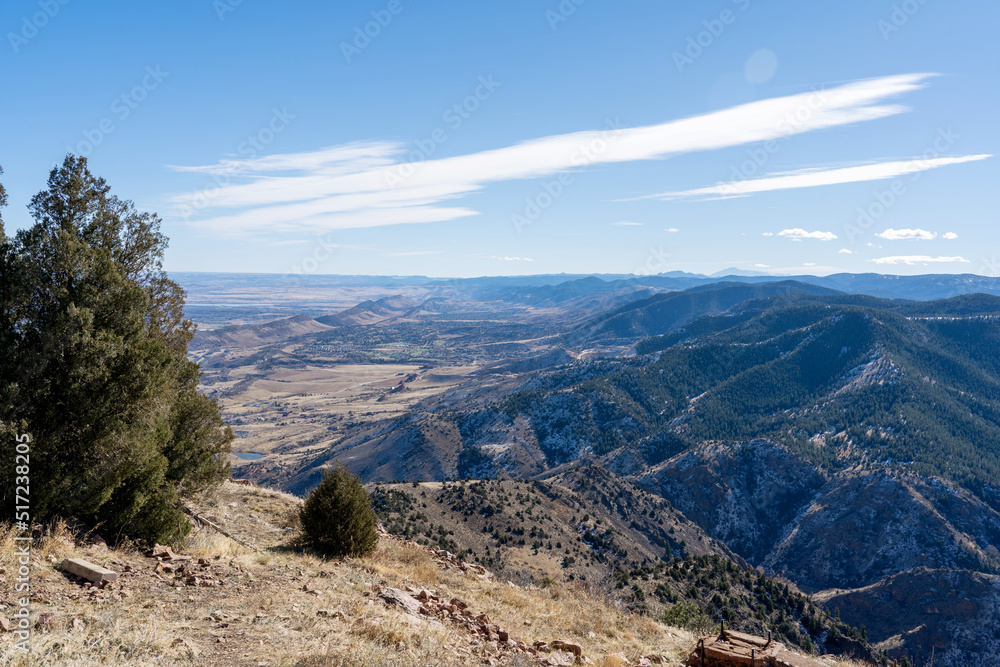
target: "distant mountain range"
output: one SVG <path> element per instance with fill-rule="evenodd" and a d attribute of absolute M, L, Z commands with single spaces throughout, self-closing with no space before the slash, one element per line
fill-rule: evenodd
<path fill-rule="evenodd" d="M 467 340 L 486 361 L 455 388 L 422 399 L 405 412 L 352 424 L 293 464 L 245 470 L 260 480 L 299 493 L 315 485 L 325 467 L 340 459 L 367 482 L 494 478 L 553 482 L 583 468 L 602 471 L 666 501 L 688 522 L 739 559 L 792 582 L 853 625 L 868 625 L 868 639 L 880 650 L 925 661 L 934 646 L 939 667 L 971 664 L 1000 646 L 993 621 L 1000 622 L 1000 298 L 1000 280 L 975 276 L 843 275 L 792 280 L 738 275 L 721 280 L 692 275 L 495 278 L 423 282 L 419 298 L 387 296 L 317 318 L 302 316 L 252 328 L 225 328 L 204 334 L 202 347 L 257 341 L 314 340 L 325 355 L 337 341 L 429 341 L 434 331 L 449 331 L 446 348 Z M 880 613 L 889 599 L 929 601 L 908 613 Z M 970 585 L 968 601 L 961 604 L 940 588 L 951 581 Z M 633 544 L 643 544 L 644 520 L 635 517 Z M 683 546 L 685 557 L 700 553 Z"/>
<path fill-rule="evenodd" d="M 553 302 L 587 294 L 605 293 L 623 289 L 682 290 L 697 286 L 726 281 L 754 284 L 794 281 L 854 294 L 865 294 L 891 299 L 933 300 L 974 293 L 1000 295 L 1000 278 L 968 274 L 935 274 L 900 276 L 873 273 L 853 274 L 778 276 L 737 269 L 729 269 L 710 276 L 677 271 L 649 276 L 622 274 L 552 274 L 445 279 L 416 276 L 360 276 L 204 273 L 178 272 L 170 275 L 189 291 L 197 293 L 228 288 L 274 290 L 298 289 L 303 290 L 342 287 L 375 287 L 385 289 L 419 287 L 432 291 L 449 290 L 506 300 L 547 300 Z"/>
<path fill-rule="evenodd" d="M 1000 297 L 980 293 L 933 301 L 890 300 L 799 281 L 728 281 L 642 296 L 576 324 L 559 339 L 567 351 L 599 343 L 632 347 L 623 357 L 583 361 L 550 352 L 546 363 L 499 366 L 405 415 L 360 427 L 282 481 L 288 489 L 300 491 L 314 485 L 321 468 L 340 457 L 367 481 L 474 478 L 547 479 L 583 464 L 600 466 L 665 499 L 709 535 L 752 564 L 784 576 L 808 592 L 823 593 L 856 623 L 863 614 L 847 605 L 870 605 L 880 586 L 918 586 L 934 580 L 934 576 L 898 578 L 917 567 L 933 572 L 958 571 L 990 578 L 1000 573 L 1000 328 Z M 509 298 L 555 300 L 554 292 L 575 296 L 611 284 L 591 277 L 554 286 L 513 289 Z M 940 276 L 896 283 L 911 291 L 960 290 L 979 281 Z M 884 619 L 872 641 L 890 645 L 894 636 L 917 631 Z M 942 643 L 948 619 L 920 617 Z M 922 655 L 925 645 L 916 643 L 919 632 L 911 637 L 910 655 Z M 862 277 L 832 277 L 833 284 L 858 283 Z M 998 601 L 983 594 L 976 604 L 991 605 Z M 478 284 L 476 290 L 502 290 L 498 286 Z M 870 277 L 869 285 L 881 284 L 885 277 Z"/>

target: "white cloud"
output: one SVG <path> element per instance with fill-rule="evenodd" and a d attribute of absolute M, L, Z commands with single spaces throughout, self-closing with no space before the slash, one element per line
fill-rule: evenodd
<path fill-rule="evenodd" d="M 800 241 L 804 239 L 814 239 L 824 241 L 829 241 L 836 240 L 838 237 L 831 232 L 816 231 L 810 232 L 800 228 L 786 229 L 776 234 L 780 237 L 789 238 L 796 241 Z"/>
<path fill-rule="evenodd" d="M 677 228 L 669 228 L 667 229 L 664 230 L 670 233 L 678 233 L 680 230 Z"/>
<path fill-rule="evenodd" d="M 394 257 L 423 256 L 428 255 L 442 254 L 444 251 L 407 251 L 405 252 L 396 252 L 388 253 L 387 256 Z"/>
<path fill-rule="evenodd" d="M 891 116 L 908 111 L 905 106 L 885 103 L 890 98 L 922 88 L 931 74 L 909 74 L 858 81 L 827 89 L 762 100 L 714 112 L 642 127 L 587 131 L 545 137 L 472 154 L 406 163 L 407 146 L 392 142 L 360 142 L 313 151 L 248 159 L 230 158 L 209 166 L 175 167 L 179 171 L 226 176 L 221 185 L 171 198 L 182 216 L 201 228 L 233 234 L 263 231 L 321 230 L 454 220 L 480 213 L 472 208 L 445 204 L 479 191 L 493 182 L 544 177 L 596 164 L 661 159 L 691 153 L 754 143 Z"/>
<path fill-rule="evenodd" d="M 843 248 L 838 251 L 839 254 L 846 254 L 850 255 L 853 254 L 853 250 L 852 252 L 851 250 L 846 248 Z"/>
<path fill-rule="evenodd" d="M 646 197 L 666 200 L 682 198 L 718 199 L 746 196 L 763 192 L 888 179 L 944 166 L 986 159 L 993 156 L 989 154 L 980 154 L 957 157 L 927 159 L 919 158 L 830 169 L 822 168 L 810 168 L 774 174 L 763 178 L 721 182 L 713 186 L 682 191 L 668 192 Z"/>
<path fill-rule="evenodd" d="M 898 264 L 913 265 L 937 263 L 969 263 L 969 260 L 959 256 L 953 257 L 945 257 L 943 256 L 935 257 L 915 255 L 913 256 L 894 256 L 879 258 L 871 260 L 877 264 Z"/>
<path fill-rule="evenodd" d="M 887 240 L 933 240 L 937 235 L 936 233 L 921 229 L 888 229 L 883 232 L 874 235 Z"/>
<path fill-rule="evenodd" d="M 953 232 L 948 232 L 944 234 L 942 238 L 948 240 L 954 240 L 958 238 L 958 237 L 957 233 Z"/>
<path fill-rule="evenodd" d="M 770 268 L 770 266 L 765 264 L 755 264 L 755 268 Z"/>
<path fill-rule="evenodd" d="M 618 222 L 610 223 L 614 226 L 643 226 L 643 223 L 634 222 L 626 221 L 620 221 Z"/>
<path fill-rule="evenodd" d="M 488 258 L 491 259 L 501 261 L 520 261 L 533 262 L 534 260 L 530 258 L 513 256 L 492 256 Z"/>
<path fill-rule="evenodd" d="M 775 235 L 774 234 L 773 232 L 765 232 L 764 231 L 763 236 L 767 237 L 771 237 Z"/>
<path fill-rule="evenodd" d="M 816 263 L 804 263 L 804 266 L 807 267 L 815 267 L 816 265 Z"/>

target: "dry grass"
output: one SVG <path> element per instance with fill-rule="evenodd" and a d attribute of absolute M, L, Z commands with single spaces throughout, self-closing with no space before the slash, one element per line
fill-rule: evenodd
<path fill-rule="evenodd" d="M 139 552 L 111 550 L 76 540 L 65 525 L 55 524 L 33 546 L 33 614 L 54 613 L 51 629 L 34 628 L 29 656 L 13 649 L 13 635 L 0 633 L 0 667 L 187 665 L 293 667 L 349 667 L 483 664 L 488 657 L 497 660 L 495 644 L 481 644 L 460 627 L 406 615 L 384 605 L 374 593 L 376 587 L 426 586 L 444 596 L 459 598 L 522 641 L 562 639 L 583 645 L 585 653 L 600 667 L 622 667 L 649 653 L 664 655 L 677 666 L 695 644 L 693 635 L 628 613 L 579 582 L 537 587 L 518 587 L 439 567 L 427 549 L 392 539 L 384 539 L 371 557 L 332 563 L 279 546 L 289 538 L 285 519 L 301 501 L 285 494 L 225 484 L 212 503 L 204 501 L 197 511 L 214 514 L 213 520 L 269 549 L 259 554 L 207 529 L 195 530 L 178 550 L 195 558 L 183 575 L 155 572 L 156 563 Z M 119 586 L 101 591 L 70 580 L 57 571 L 54 564 L 65 557 L 81 557 L 120 572 Z M 10 577 L 15 530 L 0 524 L 0 560 Z M 192 569 L 195 576 L 223 583 L 208 587 L 184 585 Z M 508 657 L 498 664 L 513 667 L 537 664 L 523 656 Z M 12 605 L 11 587 L 4 585 L 2 602 Z M 857 667 L 841 662 L 836 667 Z"/>

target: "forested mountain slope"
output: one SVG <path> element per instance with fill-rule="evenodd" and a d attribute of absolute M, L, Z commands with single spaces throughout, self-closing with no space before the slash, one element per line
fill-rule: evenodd
<path fill-rule="evenodd" d="M 635 347 L 633 355 L 582 361 L 562 358 L 541 369 L 478 375 L 447 392 L 421 402 L 411 413 L 350 431 L 304 467 L 281 472 L 286 488 L 307 489 L 334 458 L 345 462 L 369 482 L 484 478 L 546 479 L 590 465 L 606 469 L 669 502 L 672 509 L 753 566 L 783 577 L 858 622 L 881 584 L 900 591 L 899 575 L 917 568 L 958 574 L 960 580 L 991 582 L 1000 569 L 1000 399 L 1000 298 L 972 294 L 936 302 L 891 301 L 863 295 L 802 293 L 797 287 L 765 298 L 750 298 L 684 323 L 664 303 L 691 303 L 692 296 L 646 299 L 597 317 L 576 332 L 609 331 Z M 945 605 L 883 621 L 877 645 L 895 655 L 926 656 L 928 627 L 939 633 L 961 620 L 960 609 Z M 965 655 L 948 641 L 939 647 L 950 655 Z M 991 610 L 995 597 L 983 593 L 979 604 Z M 986 642 L 984 625 L 969 636 Z M 729 286 L 707 297 L 714 305 Z"/>

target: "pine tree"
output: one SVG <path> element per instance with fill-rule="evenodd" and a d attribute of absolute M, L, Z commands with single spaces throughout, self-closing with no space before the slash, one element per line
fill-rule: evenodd
<path fill-rule="evenodd" d="M 29 209 L 36 223 L 10 239 L 0 238 L 0 343 L 5 348 L 0 368 L 0 424 L 4 430 L 30 433 L 33 519 L 76 516 L 97 524 L 106 537 L 168 542 L 182 536 L 190 526 L 176 506 L 180 497 L 219 483 L 229 472 L 224 457 L 233 435 L 222 422 L 216 404 L 196 393 L 200 369 L 185 357 L 195 326 L 183 316 L 184 292 L 162 272 L 162 257 L 166 244 L 157 215 L 137 211 L 132 203 L 113 196 L 105 181 L 90 174 L 85 157 L 67 156 L 62 165 L 51 172 L 47 188 L 32 199 Z M 3 484 L 3 502 L 11 508 L 13 485 Z M 6 453 L 12 441 L 4 432 L 0 450 Z"/>
<path fill-rule="evenodd" d="M 375 529 L 376 516 L 371 507 L 368 495 L 358 478 L 338 462 L 334 469 L 326 471 L 322 480 L 306 499 L 300 513 L 303 541 L 305 545 L 328 557 L 339 558 L 350 556 L 362 556 L 372 552 L 377 547 L 377 535 Z"/>

